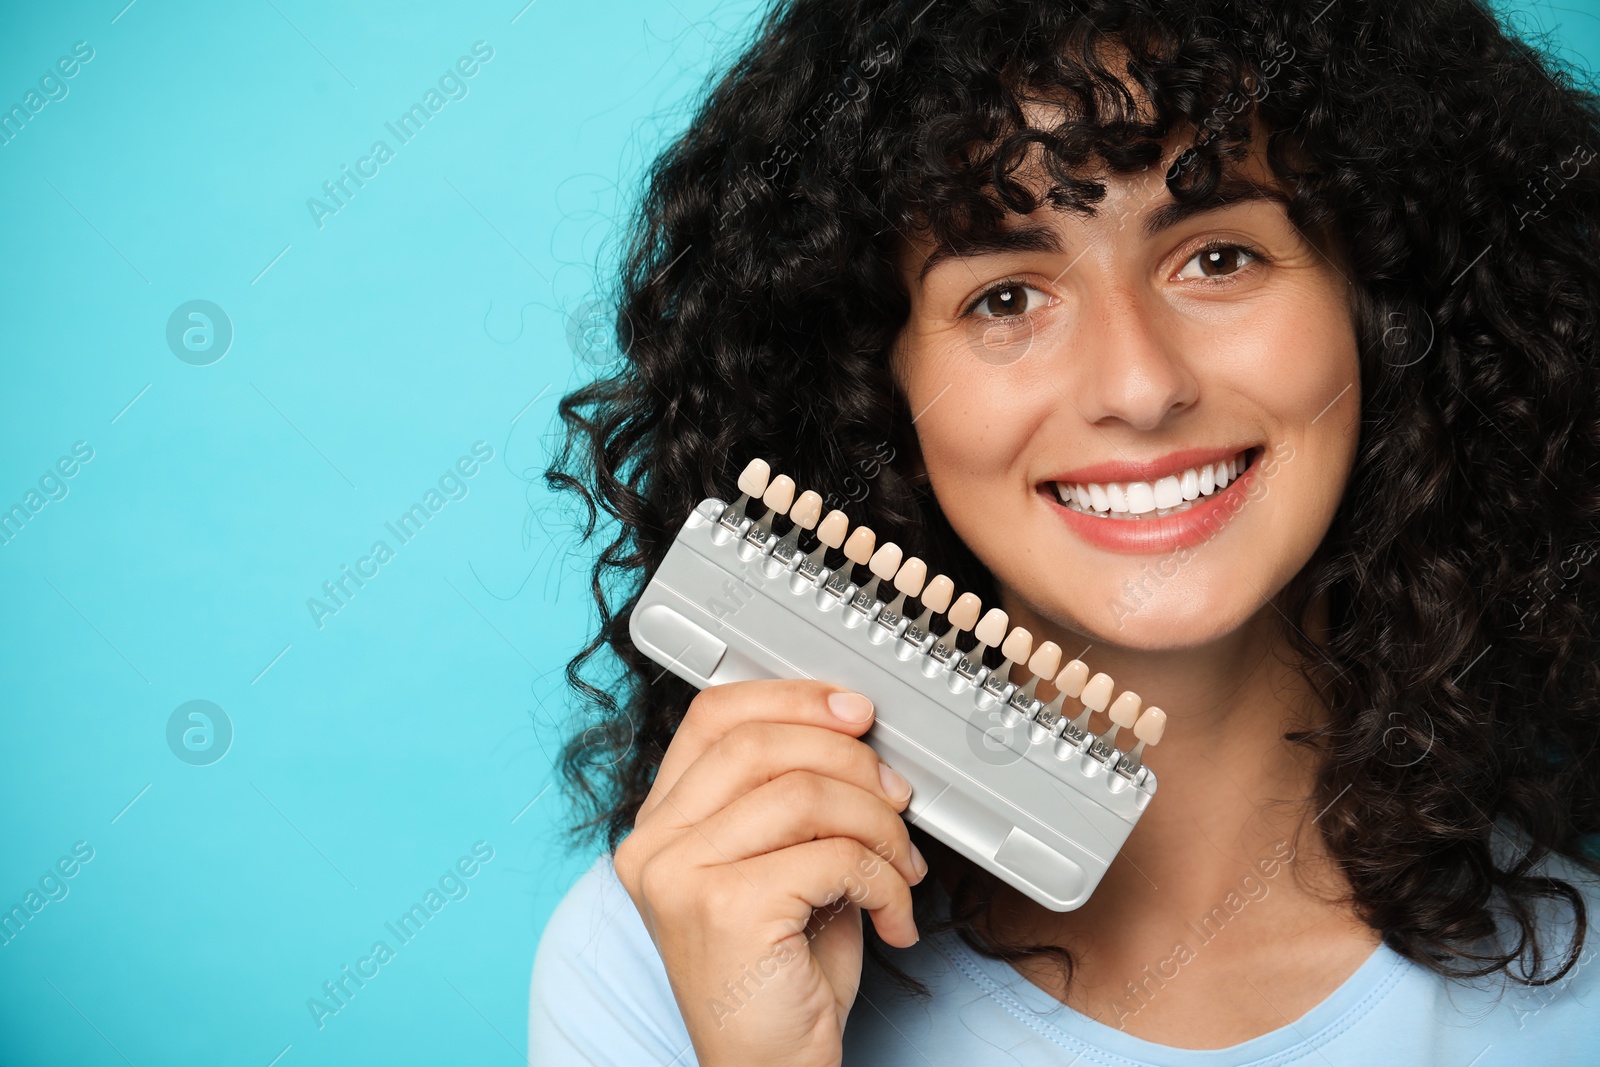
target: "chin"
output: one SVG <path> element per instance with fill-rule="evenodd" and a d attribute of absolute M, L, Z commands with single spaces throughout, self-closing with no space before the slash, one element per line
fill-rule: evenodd
<path fill-rule="evenodd" d="M 1137 600 L 1117 590 L 1109 590 L 1100 602 L 1073 604 L 1071 613 L 1080 628 L 1101 643 L 1136 651 L 1161 651 L 1191 649 L 1215 643 L 1244 626 L 1264 605 L 1253 592 L 1248 600 L 1239 596 L 1235 586 L 1249 590 L 1243 583 L 1227 582 L 1211 587 L 1192 581 L 1173 581 L 1160 588 L 1150 589 L 1154 582 L 1146 583 L 1148 594 Z"/>
<path fill-rule="evenodd" d="M 1138 651 L 1189 650 L 1218 642 L 1247 626 L 1263 612 L 1274 612 L 1267 600 L 1276 597 L 1313 555 L 1316 543 L 1308 537 L 1284 538 L 1285 516 L 1262 509 L 1190 555 L 1165 554 L 1134 557 L 1095 553 L 1072 570 L 1083 577 L 1054 591 L 1055 610 L 1046 612 L 1098 643 Z"/>

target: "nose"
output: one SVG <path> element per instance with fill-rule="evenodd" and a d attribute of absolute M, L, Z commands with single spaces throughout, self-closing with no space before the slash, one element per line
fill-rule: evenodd
<path fill-rule="evenodd" d="M 1082 416 L 1099 426 L 1118 422 L 1139 431 L 1153 431 L 1173 415 L 1193 405 L 1198 396 L 1198 383 L 1175 332 L 1164 328 L 1160 309 L 1130 286 L 1101 286 L 1090 313 L 1071 341 L 1070 365 L 1075 368 L 1073 388 L 1074 402 Z"/>

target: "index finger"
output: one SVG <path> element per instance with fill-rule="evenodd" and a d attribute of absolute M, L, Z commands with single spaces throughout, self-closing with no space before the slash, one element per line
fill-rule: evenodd
<path fill-rule="evenodd" d="M 870 727 L 874 715 L 870 699 L 843 687 L 810 679 L 763 679 L 727 683 L 703 689 L 694 699 L 662 761 L 649 794 L 639 813 L 640 817 L 671 789 L 689 766 L 737 724 L 752 721 L 818 726 L 859 738 Z"/>

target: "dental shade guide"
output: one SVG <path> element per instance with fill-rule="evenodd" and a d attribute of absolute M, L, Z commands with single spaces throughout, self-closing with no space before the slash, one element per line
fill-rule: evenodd
<path fill-rule="evenodd" d="M 941 574 L 929 581 L 917 595 L 924 609 L 917 619 L 909 624 L 901 635 L 901 640 L 915 647 L 921 652 L 929 652 L 936 640 L 929 630 L 933 615 L 948 611 L 954 592 L 953 580 Z"/>
<path fill-rule="evenodd" d="M 723 525 L 731 530 L 737 530 L 749 518 L 750 498 L 759 497 L 764 493 L 770 479 L 770 465 L 764 460 L 758 458 L 750 461 L 738 479 L 738 485 L 741 495 L 732 507 L 725 508 L 720 517 Z"/>
<path fill-rule="evenodd" d="M 1157 790 L 1156 776 L 1142 760 L 1164 733 L 1166 714 L 1127 691 L 1112 700 L 1115 682 L 1075 659 L 1061 667 L 1062 649 L 1050 641 L 1041 642 L 969 591 L 957 595 L 953 581 L 904 551 L 836 510 L 822 518 L 822 500 L 758 458 L 744 467 L 733 504 L 709 497 L 691 513 L 630 614 L 630 636 L 646 655 L 698 688 L 753 678 L 816 678 L 861 692 L 874 702 L 875 719 L 863 740 L 914 786 L 904 817 L 1053 911 L 1074 910 L 1087 900 Z M 1110 727 L 1097 736 L 1089 731 L 1091 716 L 1109 709 Z M 1126 753 L 1116 748 L 1119 731 L 1130 730 L 1138 742 Z M 1048 703 L 1036 695 L 1046 681 L 1058 692 Z M 991 670 L 982 661 L 997 646 L 1002 662 Z M 970 629 L 976 644 L 962 653 L 957 641 Z M 814 530 L 817 545 L 803 554 L 800 541 Z M 846 559 L 835 571 L 826 564 L 834 549 Z M 783 515 L 793 524 L 780 538 L 774 528 Z M 913 600 L 921 607 L 914 619 L 906 611 Z M 1067 701 L 1081 706 L 1066 719 Z"/>
<path fill-rule="evenodd" d="M 773 535 L 773 526 L 778 516 L 788 512 L 794 499 L 795 483 L 787 475 L 780 475 L 770 481 L 761 495 L 761 502 L 770 514 L 751 522 L 744 535 L 745 540 L 759 548 L 765 548 Z M 754 478 L 749 484 L 755 485 Z"/>
<path fill-rule="evenodd" d="M 772 550 L 772 557 L 786 566 L 793 566 L 802 534 L 814 530 L 820 518 L 822 498 L 813 491 L 807 490 L 794 500 L 793 504 L 784 510 L 794 524 L 792 529 L 779 540 Z"/>
<path fill-rule="evenodd" d="M 800 571 L 807 576 L 820 582 L 826 579 L 825 559 L 827 551 L 840 549 L 844 543 L 848 526 L 848 518 L 843 512 L 836 509 L 828 513 L 817 528 L 818 544 L 800 565 Z"/>

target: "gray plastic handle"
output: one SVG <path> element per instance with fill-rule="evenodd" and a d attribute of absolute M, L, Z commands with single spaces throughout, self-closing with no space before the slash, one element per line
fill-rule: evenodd
<path fill-rule="evenodd" d="M 1051 910 L 1072 911 L 1088 899 L 1155 792 L 1157 780 L 1147 769 L 1136 784 L 985 695 L 988 706 L 959 678 L 770 558 L 771 541 L 763 548 L 741 539 L 715 521 L 726 505 L 710 498 L 691 514 L 630 616 L 630 636 L 641 651 L 697 688 L 759 678 L 815 678 L 856 690 L 874 701 L 875 722 L 863 739 L 914 787 L 905 817 Z"/>

